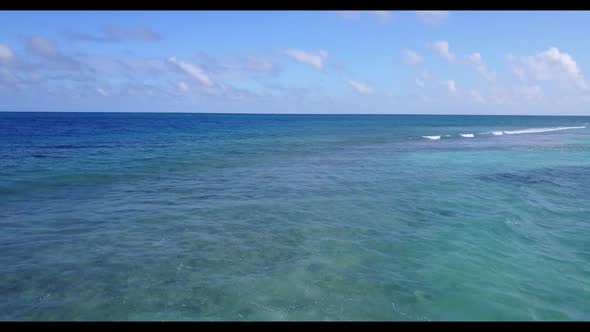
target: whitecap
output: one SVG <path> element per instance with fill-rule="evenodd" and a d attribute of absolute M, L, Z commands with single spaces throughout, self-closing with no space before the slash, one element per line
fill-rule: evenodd
<path fill-rule="evenodd" d="M 440 136 L 423 136 L 421 137 L 426 138 L 432 140 L 438 140 L 442 137 Z"/>
<path fill-rule="evenodd" d="M 497 135 L 495 136 L 502 135 L 503 135 L 503 132 L 501 131 L 494 131 L 490 133 L 493 135 Z"/>
<path fill-rule="evenodd" d="M 510 135 L 515 134 L 538 133 L 555 131 L 573 129 L 582 129 L 587 127 L 585 126 L 582 126 L 578 127 L 564 127 L 544 128 L 531 128 L 522 130 L 504 131 L 502 133 L 506 134 Z"/>
<path fill-rule="evenodd" d="M 459 134 L 463 137 L 468 138 L 473 138 L 474 136 L 474 134 Z"/>

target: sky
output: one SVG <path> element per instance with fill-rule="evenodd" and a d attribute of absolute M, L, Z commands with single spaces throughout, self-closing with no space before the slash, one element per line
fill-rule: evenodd
<path fill-rule="evenodd" d="M 162 112 L 302 113 L 344 114 L 477 114 L 590 115 L 590 79 L 584 75 L 590 70 L 590 45 L 586 42 L 590 27 L 590 12 L 586 11 L 35 11 L 0 11 L 0 111 Z"/>

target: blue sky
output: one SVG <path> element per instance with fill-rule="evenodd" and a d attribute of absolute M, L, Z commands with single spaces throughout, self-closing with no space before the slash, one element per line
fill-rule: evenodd
<path fill-rule="evenodd" d="M 276 113 L 413 113 L 440 114 L 519 114 L 590 115 L 590 84 L 584 74 L 590 69 L 590 48 L 585 42 L 590 26 L 590 11 L 457 11 L 445 12 L 385 11 L 120 11 L 0 12 L 0 111 L 197 112 Z"/>

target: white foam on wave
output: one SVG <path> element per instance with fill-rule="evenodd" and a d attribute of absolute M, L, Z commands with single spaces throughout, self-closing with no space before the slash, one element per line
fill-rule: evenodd
<path fill-rule="evenodd" d="M 474 136 L 474 134 L 459 134 L 463 137 L 468 138 L 473 138 Z"/>
<path fill-rule="evenodd" d="M 532 128 L 521 130 L 507 131 L 503 131 L 504 134 L 512 135 L 513 134 L 521 134 L 534 133 L 538 133 L 556 131 L 574 129 L 583 129 L 587 127 L 585 126 L 581 126 L 577 127 L 564 127 L 544 128 Z"/>
<path fill-rule="evenodd" d="M 496 136 L 500 135 L 503 135 L 503 132 L 501 131 L 495 131 L 490 133 L 493 135 L 498 135 Z"/>
<path fill-rule="evenodd" d="M 432 140 L 440 140 L 441 136 L 423 136 L 421 137 L 426 138 Z"/>

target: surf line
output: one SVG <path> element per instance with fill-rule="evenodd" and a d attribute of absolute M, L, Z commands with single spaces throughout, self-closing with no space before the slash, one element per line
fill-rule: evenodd
<path fill-rule="evenodd" d="M 531 128 L 522 130 L 504 131 L 502 132 L 505 134 L 511 135 L 512 134 L 519 134 L 534 133 L 538 133 L 556 131 L 574 129 L 583 129 L 587 127 L 585 126 L 582 126 L 578 127 L 565 127 L 545 128 Z"/>

